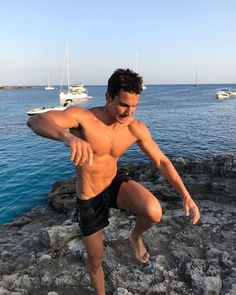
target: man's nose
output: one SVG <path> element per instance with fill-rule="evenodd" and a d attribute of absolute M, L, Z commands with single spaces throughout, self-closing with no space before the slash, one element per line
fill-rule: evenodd
<path fill-rule="evenodd" d="M 132 114 L 132 108 L 130 107 L 129 106 L 126 110 L 125 114 L 128 116 L 131 116 Z"/>

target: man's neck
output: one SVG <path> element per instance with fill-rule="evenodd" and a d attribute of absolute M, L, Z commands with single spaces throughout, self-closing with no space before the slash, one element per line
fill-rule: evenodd
<path fill-rule="evenodd" d="M 106 126 L 116 125 L 118 125 L 116 124 L 120 125 L 119 122 L 118 122 L 113 118 L 111 117 L 108 107 L 107 103 L 106 105 L 104 105 L 102 109 L 103 115 L 103 120 L 104 124 L 108 125 Z"/>

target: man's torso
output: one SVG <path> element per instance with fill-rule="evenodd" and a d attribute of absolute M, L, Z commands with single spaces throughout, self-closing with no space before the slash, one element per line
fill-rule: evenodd
<path fill-rule="evenodd" d="M 90 143 L 93 151 L 93 165 L 84 164 L 83 166 L 77 166 L 75 167 L 77 179 L 77 194 L 80 199 L 88 199 L 95 196 L 109 186 L 117 171 L 117 161 L 122 154 L 137 140 L 133 134 L 130 127 L 133 122 L 128 125 L 124 125 L 117 123 L 108 125 L 103 122 L 103 118 L 101 114 L 100 108 L 92 108 L 89 112 L 82 124 L 78 128 L 70 130 L 72 134 Z"/>

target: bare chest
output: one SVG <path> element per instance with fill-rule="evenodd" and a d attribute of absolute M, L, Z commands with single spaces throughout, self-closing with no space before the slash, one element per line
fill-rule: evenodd
<path fill-rule="evenodd" d="M 93 128 L 86 128 L 81 129 L 82 138 L 90 143 L 94 153 L 98 156 L 109 155 L 114 157 L 118 157 L 127 150 L 129 146 L 133 144 L 136 140 L 130 131 L 128 127 L 124 127 L 115 129 L 108 127 L 108 128 L 98 125 Z"/>

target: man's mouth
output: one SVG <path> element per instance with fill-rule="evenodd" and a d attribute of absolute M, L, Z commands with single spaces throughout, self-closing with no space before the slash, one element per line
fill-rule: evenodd
<path fill-rule="evenodd" d="M 126 115 L 120 115 L 119 117 L 123 119 L 130 118 L 130 116 Z"/>

